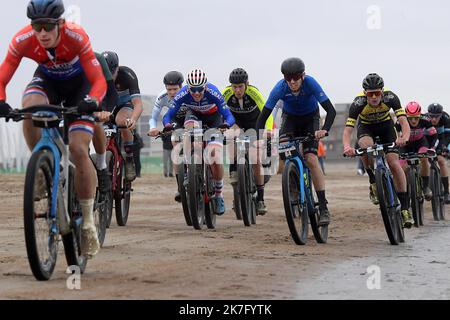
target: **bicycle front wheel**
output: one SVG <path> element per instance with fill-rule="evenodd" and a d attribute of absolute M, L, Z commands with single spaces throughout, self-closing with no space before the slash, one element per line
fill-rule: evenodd
<path fill-rule="evenodd" d="M 398 225 L 398 214 L 396 208 L 393 206 L 388 204 L 391 195 L 388 189 L 388 183 L 386 175 L 377 169 L 376 174 L 376 183 L 377 191 L 379 202 L 380 209 L 382 216 L 386 232 L 390 241 L 391 245 L 399 245 L 399 239 L 398 234 L 399 230 Z M 401 216 L 400 219 L 401 222 Z"/>
<path fill-rule="evenodd" d="M 189 208 L 186 191 L 186 189 L 184 185 L 184 179 L 186 172 L 185 166 L 184 164 L 180 164 L 179 168 L 179 172 L 177 178 L 178 190 L 181 196 L 181 200 L 183 212 L 186 224 L 189 226 L 192 226 L 191 217 L 190 218 Z"/>
<path fill-rule="evenodd" d="M 48 150 L 40 150 L 32 155 L 27 168 L 24 193 L 24 227 L 26 247 L 28 259 L 33 274 L 37 280 L 42 281 L 50 280 L 56 264 L 58 248 L 56 217 L 52 218 L 50 215 L 52 199 L 53 161 L 51 154 Z"/>
<path fill-rule="evenodd" d="M 69 191 L 69 199 L 68 210 L 70 218 L 71 226 L 71 231 L 69 234 L 62 236 L 62 240 L 64 245 L 64 248 L 66 259 L 68 266 L 78 266 L 80 273 L 84 273 L 87 263 L 87 258 L 81 254 L 81 238 L 82 214 L 81 207 L 78 201 L 74 186 L 74 172 L 73 168 L 69 168 L 69 181 L 68 185 Z"/>
<path fill-rule="evenodd" d="M 189 209 L 192 225 L 196 230 L 201 230 L 205 221 L 205 208 L 203 188 L 203 169 L 202 165 L 192 163 L 188 165 L 188 185 L 187 190 Z"/>
<path fill-rule="evenodd" d="M 205 201 L 204 207 L 205 209 L 205 222 L 209 230 L 210 229 L 215 229 L 216 225 L 216 216 L 214 208 L 213 209 L 212 199 L 215 195 L 215 191 L 211 169 L 210 165 L 205 165 L 206 188 L 205 193 L 206 193 L 204 197 Z"/>
<path fill-rule="evenodd" d="M 117 179 L 121 182 L 117 185 L 117 189 L 115 195 L 115 208 L 117 224 L 120 226 L 126 226 L 128 220 L 129 212 L 131 197 L 131 182 L 127 181 L 125 175 L 125 165 L 123 161 L 120 170 L 120 177 L 118 174 Z"/>
<path fill-rule="evenodd" d="M 308 234 L 308 208 L 306 202 L 301 203 L 300 198 L 300 192 L 303 192 L 300 187 L 300 179 L 304 179 L 300 175 L 299 169 L 297 167 L 293 162 L 289 161 L 285 167 L 282 178 L 282 192 L 286 218 L 292 238 L 297 245 L 306 245 Z"/>
<path fill-rule="evenodd" d="M 418 191 L 419 186 L 417 184 L 417 172 L 415 168 L 411 167 L 410 166 L 408 173 L 408 183 L 409 193 L 411 205 L 412 213 L 414 221 L 414 225 L 418 228 L 420 225 L 420 201 Z"/>
<path fill-rule="evenodd" d="M 240 201 L 241 206 L 242 218 L 244 225 L 248 227 L 251 226 L 253 221 L 256 221 L 256 206 L 254 202 L 253 195 L 253 189 L 254 189 L 252 176 L 253 174 L 250 166 L 248 163 L 247 159 L 245 159 L 245 164 L 238 164 L 238 178 Z"/>

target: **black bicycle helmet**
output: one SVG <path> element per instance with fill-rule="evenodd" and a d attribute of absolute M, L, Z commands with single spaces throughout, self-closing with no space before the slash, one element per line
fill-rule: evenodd
<path fill-rule="evenodd" d="M 439 114 L 443 113 L 443 106 L 438 103 L 434 103 L 428 106 L 428 112 L 431 114 Z"/>
<path fill-rule="evenodd" d="M 102 55 L 105 59 L 108 65 L 108 66 L 111 73 L 113 75 L 119 66 L 119 58 L 117 54 L 117 53 L 110 51 L 106 51 L 102 53 Z"/>
<path fill-rule="evenodd" d="M 247 83 L 248 79 L 249 78 L 247 73 L 244 69 L 240 68 L 237 68 L 232 71 L 229 78 L 229 82 L 232 84 L 238 84 Z"/>
<path fill-rule="evenodd" d="M 163 80 L 164 84 L 167 85 L 176 85 L 180 86 L 183 84 L 184 80 L 183 74 L 177 71 L 171 71 L 166 74 Z"/>
<path fill-rule="evenodd" d="M 363 82 L 363 86 L 364 90 L 372 90 L 383 89 L 384 87 L 384 82 L 382 77 L 375 73 L 370 73 L 372 74 L 367 75 Z"/>
<path fill-rule="evenodd" d="M 303 61 L 299 58 L 292 57 L 294 58 L 289 58 L 285 60 L 282 64 L 281 68 L 281 72 L 285 75 L 299 74 L 303 74 L 304 71 L 305 73 L 305 65 Z"/>
<path fill-rule="evenodd" d="M 28 5 L 27 10 L 27 15 L 32 21 L 36 20 L 47 19 L 56 20 L 60 18 L 65 11 L 64 5 L 62 0 L 31 0 Z"/>

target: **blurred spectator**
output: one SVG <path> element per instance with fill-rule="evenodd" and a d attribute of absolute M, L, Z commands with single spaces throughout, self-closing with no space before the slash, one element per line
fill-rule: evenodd
<path fill-rule="evenodd" d="M 173 149 L 173 145 L 171 140 L 171 136 L 164 136 L 162 137 L 163 145 L 163 158 L 164 176 L 167 177 L 173 177 L 173 164 L 172 160 L 171 155 Z"/>
<path fill-rule="evenodd" d="M 318 147 L 318 156 L 319 162 L 321 166 L 324 176 L 325 174 L 324 161 L 326 158 L 326 148 L 323 142 L 320 139 Z"/>
<path fill-rule="evenodd" d="M 141 150 L 144 146 L 144 143 L 142 138 L 136 130 L 135 129 L 133 133 L 134 137 L 134 142 L 135 146 L 134 151 L 134 157 L 136 172 L 136 177 L 141 177 L 141 162 L 140 158 Z"/>

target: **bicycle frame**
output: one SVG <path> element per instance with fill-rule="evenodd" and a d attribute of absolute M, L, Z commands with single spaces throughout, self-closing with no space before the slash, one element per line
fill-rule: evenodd
<path fill-rule="evenodd" d="M 280 145 L 279 150 L 280 152 L 284 152 L 287 156 L 285 161 L 286 163 L 293 162 L 296 166 L 298 168 L 300 177 L 304 177 L 303 179 L 300 179 L 300 188 L 299 197 L 300 203 L 305 203 L 306 199 L 305 185 L 305 175 L 309 179 L 310 176 L 309 169 L 306 165 L 304 160 L 299 151 L 299 145 L 301 144 L 297 141 L 288 143 L 286 147 Z M 309 209 L 313 209 L 313 204 L 309 203 L 311 201 L 307 201 L 308 203 Z M 293 151 L 296 151 L 298 153 L 297 155 L 293 154 Z"/>
<path fill-rule="evenodd" d="M 375 144 L 373 147 L 369 147 L 363 152 L 357 154 L 361 155 L 367 153 L 370 162 L 373 158 L 375 161 L 375 171 L 381 171 L 384 176 L 386 177 L 389 196 L 388 202 L 388 206 L 391 208 L 396 206 L 395 199 L 395 191 L 393 187 L 392 175 L 389 169 L 385 163 L 385 152 L 384 150 L 385 146 L 380 144 Z"/>
<path fill-rule="evenodd" d="M 49 150 L 52 155 L 54 164 L 53 173 L 52 200 L 50 215 L 51 219 L 56 219 L 58 209 L 57 205 L 60 194 L 60 182 L 64 181 L 68 182 L 69 178 L 69 167 L 75 168 L 74 164 L 70 162 L 67 129 L 67 125 L 64 125 L 65 138 L 62 137 L 60 131 L 56 128 L 43 128 L 41 131 L 41 138 L 33 150 L 32 153 L 38 152 L 42 150 Z M 66 187 L 62 196 L 59 200 L 62 200 L 64 205 L 60 205 L 61 214 L 57 228 L 53 232 L 65 235 L 71 231 L 70 226 L 70 218 L 66 204 L 69 202 L 69 188 Z M 63 176 L 60 178 L 60 166 L 61 162 L 63 167 Z M 81 224 L 81 218 L 80 221 L 76 221 L 77 224 Z"/>
<path fill-rule="evenodd" d="M 113 194 L 117 189 L 117 168 L 121 166 L 124 161 L 121 152 L 121 148 L 120 141 L 117 140 L 117 135 L 120 135 L 120 133 L 117 126 L 112 124 L 113 125 L 105 125 L 105 134 L 108 141 L 106 150 L 111 152 L 114 157 L 114 166 L 112 174 L 113 174 L 112 179 L 112 188 Z"/>

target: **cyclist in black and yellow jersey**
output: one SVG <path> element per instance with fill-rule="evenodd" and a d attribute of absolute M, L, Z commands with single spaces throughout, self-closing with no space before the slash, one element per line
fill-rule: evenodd
<path fill-rule="evenodd" d="M 236 122 L 234 129 L 242 129 L 244 132 L 254 128 L 256 135 L 256 122 L 265 104 L 265 100 L 263 96 L 257 88 L 249 84 L 249 79 L 248 74 L 243 68 L 237 68 L 232 71 L 229 78 L 230 85 L 224 89 L 223 94 L 226 102 L 235 118 Z M 258 200 L 257 211 L 259 215 L 266 215 L 267 209 L 264 200 L 264 178 L 259 157 L 257 157 L 257 164 L 253 165 L 258 193 Z M 232 184 L 237 184 L 237 167 L 235 161 L 231 161 L 230 168 L 230 179 Z M 273 126 L 273 118 L 271 115 L 266 122 L 266 130 L 272 130 Z"/>
<path fill-rule="evenodd" d="M 384 89 L 384 80 L 377 74 L 373 73 L 368 75 L 363 82 L 364 92 L 356 97 L 350 108 L 349 115 L 343 135 L 344 154 L 348 156 L 355 156 L 355 150 L 351 145 L 351 136 L 358 121 L 357 135 L 358 145 L 362 148 L 367 148 L 374 144 L 375 137 L 379 137 L 380 143 L 385 144 L 395 142 L 398 147 L 404 147 L 410 136 L 410 129 L 405 112 L 402 107 L 398 96 L 390 90 Z M 407 182 L 405 174 L 400 164 L 399 159 L 398 150 L 394 149 L 387 152 L 386 157 L 389 166 L 394 178 L 394 183 L 397 194 L 401 204 L 401 211 L 404 222 L 404 227 L 409 228 L 415 223 L 409 210 L 409 202 L 407 190 Z M 378 204 L 376 193 L 375 175 L 373 169 L 373 163 L 369 163 L 367 156 L 362 159 L 370 180 L 370 198 L 374 204 Z M 402 129 L 402 136 L 397 137 L 393 120 L 390 114 L 391 108 L 394 112 Z"/>

